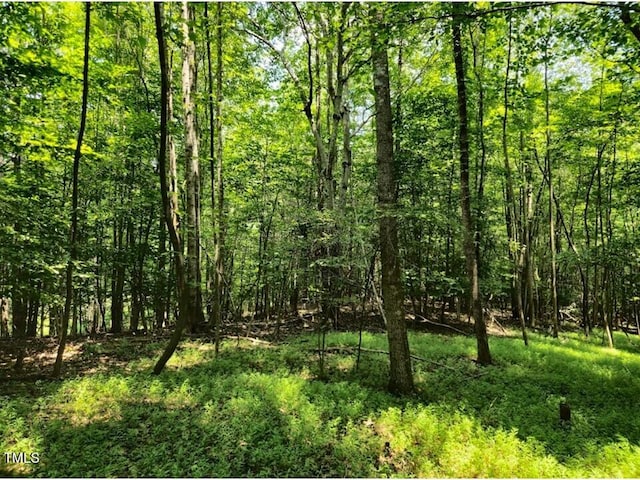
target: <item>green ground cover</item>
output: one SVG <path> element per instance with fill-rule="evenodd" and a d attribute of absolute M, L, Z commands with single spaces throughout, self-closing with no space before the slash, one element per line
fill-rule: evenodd
<path fill-rule="evenodd" d="M 131 343 L 126 337 L 108 345 L 97 343 L 86 344 L 83 353 L 87 358 L 115 351 L 130 358 L 126 365 L 57 382 L 42 381 L 4 393 L 0 400 L 0 452 L 40 452 L 40 463 L 19 466 L 7 464 L 0 458 L 0 474 L 38 476 L 218 476 L 389 477 L 640 477 L 640 338 L 617 336 L 617 350 L 602 348 L 597 337 L 587 341 L 576 335 L 564 335 L 558 340 L 533 334 L 528 349 L 516 338 L 491 338 L 495 366 L 479 367 L 472 361 L 476 342 L 472 338 L 415 333 L 410 335 L 411 352 L 425 360 L 413 363 L 419 392 L 411 398 L 396 398 L 385 393 L 387 356 L 365 351 L 357 371 L 351 350 L 357 343 L 356 333 L 337 333 L 328 335 L 327 380 L 318 380 L 315 336 L 298 337 L 285 344 L 268 345 L 226 341 L 217 360 L 211 344 L 200 341 L 186 341 L 161 376 L 148 374 L 162 343 Z M 385 335 L 364 334 L 364 347 L 375 351 L 387 348 Z M 560 425 L 558 404 L 565 400 L 572 406 L 572 425 Z"/>

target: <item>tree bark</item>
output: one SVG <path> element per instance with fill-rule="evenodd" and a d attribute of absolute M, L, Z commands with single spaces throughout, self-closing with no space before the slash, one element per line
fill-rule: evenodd
<path fill-rule="evenodd" d="M 502 143 L 505 173 L 506 191 L 506 225 L 509 243 L 508 250 L 512 267 L 511 297 L 513 317 L 519 318 L 524 343 L 528 346 L 528 340 L 523 309 L 521 280 L 522 274 L 522 266 L 524 262 L 524 251 L 517 236 L 519 224 L 518 211 L 515 198 L 508 146 L 508 138 L 507 133 L 509 106 L 509 78 L 511 63 L 512 41 L 512 20 L 510 16 L 509 23 L 507 61 L 503 94 Z M 512 245 L 517 245 L 517 251 L 512 250 Z"/>
<path fill-rule="evenodd" d="M 352 172 L 352 153 L 351 144 L 350 113 L 349 108 L 345 100 L 348 96 L 348 75 L 344 74 L 347 64 L 347 59 L 344 50 L 344 33 L 347 26 L 347 12 L 350 6 L 350 2 L 344 2 L 341 6 L 341 20 L 338 35 L 338 65 L 337 69 L 338 77 L 337 81 L 338 85 L 342 85 L 342 89 L 340 102 L 338 103 L 340 111 L 333 114 L 339 114 L 342 121 L 343 139 L 343 155 L 341 185 L 339 195 L 340 208 L 344 211 L 347 203 L 347 194 Z"/>
<path fill-rule="evenodd" d="M 206 36 L 207 84 L 207 100 L 209 131 L 209 159 L 210 181 L 210 199 L 212 215 L 211 220 L 211 225 L 213 233 L 213 240 L 214 258 L 218 240 L 216 229 L 216 158 L 215 154 L 216 138 L 215 109 L 216 110 L 214 95 L 214 81 L 212 63 L 210 22 L 207 2 L 204 3 L 204 15 L 206 26 L 205 32 Z M 207 260 L 207 288 L 211 289 L 209 295 L 209 306 L 210 322 L 217 331 L 218 320 L 221 318 L 221 309 L 220 300 L 218 295 L 219 289 L 217 272 L 215 266 L 215 257 L 212 267 Z M 216 338 L 216 353 L 218 350 L 218 342 Z"/>
<path fill-rule="evenodd" d="M 414 390 L 410 353 L 403 308 L 404 297 L 400 273 L 397 224 L 397 193 L 398 187 L 394 162 L 392 116 L 389 79 L 388 52 L 389 30 L 384 21 L 383 13 L 379 7 L 373 7 L 372 24 L 372 52 L 374 92 L 375 96 L 377 180 L 379 219 L 379 234 L 382 274 L 382 291 L 387 328 L 390 357 L 390 374 L 389 389 L 393 394 L 410 394 Z"/>
<path fill-rule="evenodd" d="M 534 240 L 534 204 L 532 184 L 532 173 L 529 156 L 525 153 L 524 136 L 524 131 L 521 129 L 519 133 L 519 147 L 520 157 L 523 168 L 524 185 L 523 200 L 523 224 L 522 228 L 523 232 L 522 237 L 525 244 L 524 261 L 524 269 L 525 285 L 523 289 L 525 300 L 523 307 L 526 313 L 526 317 L 531 327 L 536 327 L 536 311 L 534 299 L 535 295 L 534 260 L 533 250 Z"/>
<path fill-rule="evenodd" d="M 164 34 L 163 5 L 159 2 L 154 2 L 154 12 L 159 55 L 161 83 L 161 100 L 160 139 L 158 158 L 158 167 L 160 179 L 161 195 L 165 221 L 174 253 L 179 307 L 179 313 L 176 321 L 176 325 L 169 342 L 154 368 L 153 373 L 158 374 L 162 371 L 166 363 L 172 355 L 179 342 L 186 323 L 188 297 L 185 282 L 185 261 L 182 246 L 182 242 L 179 234 L 177 216 L 175 204 L 171 197 L 167 177 L 167 167 L 166 163 L 167 149 L 171 147 L 170 137 L 168 131 L 170 96 L 170 89 L 167 60 L 167 55 Z"/>
<path fill-rule="evenodd" d="M 554 197 L 554 188 L 552 174 L 551 138 L 550 125 L 550 109 L 548 77 L 548 61 L 547 44 L 545 43 L 544 83 L 545 97 L 545 135 L 546 139 L 545 160 L 547 174 L 549 201 L 548 207 L 549 213 L 549 230 L 551 258 L 551 279 L 552 309 L 552 321 L 553 337 L 558 337 L 559 324 L 558 309 L 556 249 L 555 226 L 555 217 L 553 197 Z"/>
<path fill-rule="evenodd" d="M 184 149 L 186 185 L 186 244 L 187 248 L 186 261 L 186 283 L 189 301 L 187 305 L 188 310 L 187 325 L 190 331 L 194 332 L 198 330 L 198 325 L 204 322 L 202 306 L 200 260 L 200 179 L 198 142 L 193 99 L 196 92 L 195 77 L 195 69 L 196 63 L 194 42 L 190 37 L 190 24 L 193 16 L 187 1 L 183 0 L 182 5 L 183 58 L 182 69 L 182 87 L 185 130 Z"/>
<path fill-rule="evenodd" d="M 74 157 L 72 183 L 72 204 L 70 238 L 70 256 L 66 271 L 66 298 L 60 336 L 60 341 L 54 366 L 53 375 L 57 378 L 61 373 L 63 357 L 66 344 L 68 327 L 72 301 L 74 292 L 73 285 L 73 264 L 77 257 L 78 204 L 78 178 L 81 150 L 86 124 L 89 83 L 88 79 L 90 24 L 91 2 L 86 2 L 85 7 L 84 61 L 83 68 L 83 86 L 80 125 Z"/>
<path fill-rule="evenodd" d="M 472 314 L 474 318 L 477 343 L 478 363 L 484 365 L 491 364 L 491 359 L 486 328 L 483 315 L 480 293 L 477 252 L 474 244 L 475 228 L 471 213 L 471 204 L 469 180 L 469 147 L 467 106 L 465 73 L 460 23 L 464 8 L 463 4 L 453 3 L 454 14 L 452 22 L 453 51 L 456 75 L 459 130 L 458 138 L 460 161 L 460 183 L 462 218 L 464 237 L 464 247 L 467 273 L 470 285 Z"/>
<path fill-rule="evenodd" d="M 123 218 L 114 219 L 113 235 L 114 263 L 111 284 L 111 331 L 114 333 L 121 333 L 123 325 L 123 296 L 125 269 L 123 258 L 123 250 L 122 246 L 123 240 Z"/>
<path fill-rule="evenodd" d="M 223 66 L 222 27 L 222 3 L 218 2 L 216 13 L 216 96 L 215 103 L 216 171 L 216 187 L 217 203 L 215 213 L 216 223 L 214 231 L 216 236 L 215 249 L 215 300 L 217 314 L 215 320 L 215 352 L 218 353 L 219 349 L 221 326 L 223 317 L 222 312 L 224 277 L 224 264 L 223 257 L 225 236 L 223 158 L 222 114 L 221 110 L 223 98 Z"/>
<path fill-rule="evenodd" d="M 165 308 L 165 303 L 164 299 L 167 281 L 166 262 L 166 230 L 164 216 L 164 212 L 160 211 L 160 221 L 158 227 L 158 253 L 157 264 L 156 283 L 154 293 L 155 329 L 160 330 L 163 328 L 167 319 L 167 312 Z"/>
<path fill-rule="evenodd" d="M 480 150 L 480 166 L 475 161 L 475 182 L 476 186 L 475 190 L 476 194 L 475 211 L 474 245 L 476 250 L 476 256 L 479 270 L 482 259 L 481 239 L 482 219 L 484 207 L 484 189 L 487 159 L 487 149 L 484 131 L 484 97 L 485 95 L 482 77 L 484 68 L 484 45 L 480 65 L 478 65 L 478 49 L 471 30 L 469 30 L 472 49 L 473 64 L 473 71 L 477 86 L 478 94 L 478 103 L 477 124 L 478 138 Z M 482 34 L 484 43 L 486 43 L 485 33 L 483 30 Z"/>
<path fill-rule="evenodd" d="M 630 9 L 628 5 L 620 4 L 621 9 L 620 16 L 622 21 L 628 29 L 634 36 L 639 43 L 640 41 L 640 24 L 632 19 L 630 13 Z"/>

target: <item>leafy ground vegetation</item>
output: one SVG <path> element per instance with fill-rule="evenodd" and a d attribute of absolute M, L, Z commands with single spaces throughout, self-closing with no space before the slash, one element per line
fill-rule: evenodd
<path fill-rule="evenodd" d="M 619 335 L 616 350 L 603 347 L 595 334 L 588 341 L 578 334 L 562 334 L 558 340 L 534 333 L 527 349 L 517 337 L 491 338 L 494 366 L 480 367 L 474 362 L 475 340 L 468 337 L 411 332 L 409 338 L 414 361 L 416 395 L 397 398 L 386 393 L 388 358 L 379 352 L 387 348 L 385 335 L 365 332 L 360 362 L 356 361 L 357 333 L 328 334 L 324 381 L 318 374 L 317 336 L 311 334 L 295 336 L 281 343 L 226 339 L 216 359 L 213 344 L 205 339 L 192 339 L 183 343 L 160 376 L 149 374 L 163 343 L 152 338 L 121 338 L 70 345 L 87 369 L 63 381 L 4 381 L 0 413 L 0 451 L 40 452 L 41 463 L 17 466 L 2 464 L 3 474 L 37 476 L 161 476 L 446 477 L 640 477 L 640 419 L 637 414 L 637 400 L 640 393 L 640 338 Z M 569 402 L 573 413 L 570 425 L 559 422 L 559 402 Z"/>

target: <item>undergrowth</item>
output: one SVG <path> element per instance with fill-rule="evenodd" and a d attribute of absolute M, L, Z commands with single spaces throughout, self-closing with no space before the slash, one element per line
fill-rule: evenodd
<path fill-rule="evenodd" d="M 0 457 L 0 473 L 46 477 L 86 476 L 235 477 L 640 477 L 640 420 L 636 413 L 640 391 L 640 340 L 619 336 L 617 350 L 603 348 L 595 338 L 588 341 L 570 334 L 557 340 L 533 334 L 528 349 L 516 338 L 491 338 L 494 366 L 480 367 L 473 362 L 475 341 L 471 338 L 414 333 L 409 338 L 414 360 L 417 394 L 399 399 L 386 393 L 388 357 L 372 351 L 363 352 L 356 370 L 356 333 L 334 333 L 327 336 L 326 376 L 321 381 L 317 367 L 316 337 L 302 336 L 286 344 L 268 346 L 232 341 L 225 342 L 217 359 L 210 343 L 186 341 L 159 377 L 148 373 L 162 345 L 151 343 L 138 350 L 125 367 L 56 382 L 37 382 L 37 392 L 0 397 L 0 452 L 40 452 L 40 463 L 23 465 L 7 464 Z M 109 348 L 123 356 L 132 351 L 125 338 L 113 346 L 91 345 L 89 355 Z M 386 350 L 385 335 L 364 334 L 365 349 Z M 568 402 L 573 412 L 570 425 L 559 424 L 558 403 Z"/>

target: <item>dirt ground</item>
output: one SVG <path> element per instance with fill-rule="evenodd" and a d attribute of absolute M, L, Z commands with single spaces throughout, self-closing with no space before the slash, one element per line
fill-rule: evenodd
<path fill-rule="evenodd" d="M 68 339 L 64 356 L 64 373 L 66 377 L 107 370 L 112 367 L 124 366 L 144 349 L 148 350 L 152 343 L 157 343 L 160 350 L 170 336 L 169 331 L 145 334 L 100 334 L 94 337 L 82 336 Z M 0 394 L 14 389 L 15 383 L 32 383 L 38 380 L 50 380 L 58 346 L 58 338 L 30 338 L 21 343 L 5 338 L 0 340 Z M 297 315 L 277 321 L 254 321 L 245 318 L 241 323 L 224 325 L 221 333 L 225 337 L 247 337 L 264 341 L 281 341 L 291 336 L 317 331 L 321 321 L 316 312 L 303 310 Z M 458 320 L 456 313 L 445 312 L 442 321 L 440 315 L 432 316 L 433 320 L 411 314 L 407 315 L 407 325 L 410 330 L 449 335 L 473 335 L 473 325 L 464 315 Z M 361 327 L 367 331 L 381 333 L 385 331 L 383 321 L 379 314 L 372 313 L 363 319 L 361 315 L 355 315 L 347 308 L 342 308 L 338 322 L 332 329 L 342 331 L 358 331 Z M 518 336 L 517 326 L 509 325 L 509 319 L 499 311 L 487 315 L 488 333 L 492 336 Z M 213 331 L 184 336 L 213 340 Z M 16 370 L 14 366 L 22 348 L 24 357 L 22 369 Z M 105 348 L 95 348 L 98 343 Z M 127 348 L 118 348 L 119 343 Z"/>

